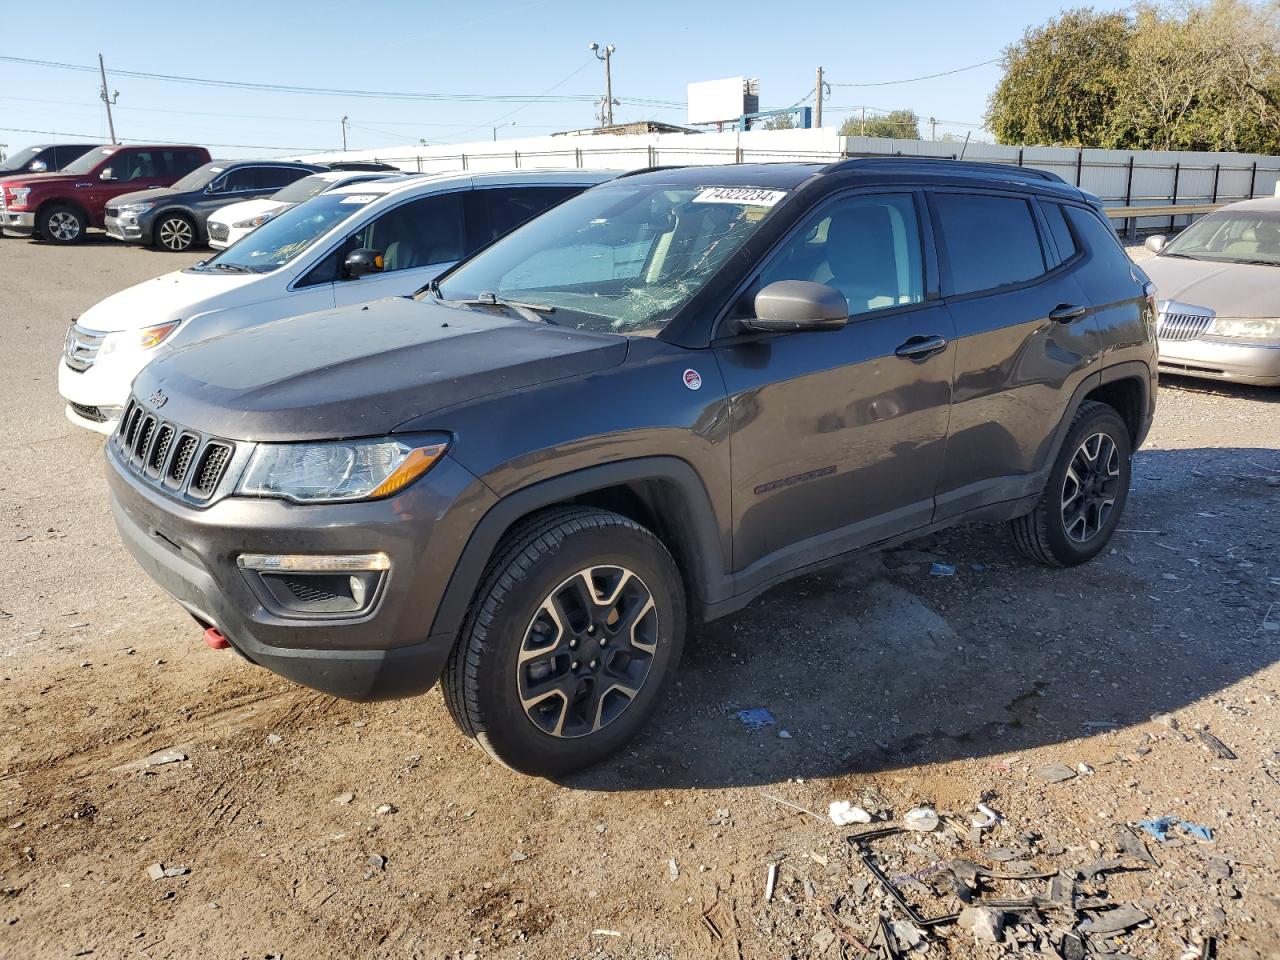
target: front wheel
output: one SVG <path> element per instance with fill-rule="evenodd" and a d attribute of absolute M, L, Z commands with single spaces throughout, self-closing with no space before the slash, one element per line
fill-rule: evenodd
<path fill-rule="evenodd" d="M 442 678 L 446 703 L 456 723 L 495 759 L 520 773 L 555 777 L 596 763 L 618 750 L 645 725 L 681 655 L 686 624 L 685 597 L 678 569 L 662 543 L 649 531 L 619 514 L 586 507 L 563 507 L 530 518 L 505 537 L 483 579 Z"/>
<path fill-rule="evenodd" d="M 1073 566 L 1090 560 L 1106 546 L 1120 521 L 1131 481 L 1131 440 L 1125 423 L 1112 406 L 1087 400 L 1076 413 L 1039 502 L 1029 514 L 1010 521 L 1015 543 L 1026 556 L 1050 566 Z"/>
<path fill-rule="evenodd" d="M 68 204 L 55 204 L 40 212 L 37 228 L 40 237 L 47 242 L 66 244 L 78 242 L 83 238 L 87 225 L 84 215 L 76 208 Z"/>
<path fill-rule="evenodd" d="M 175 214 L 165 214 L 158 220 L 154 229 L 155 244 L 158 248 L 171 252 L 186 252 L 196 241 L 196 229 L 194 223 L 186 215 L 174 213 Z"/>

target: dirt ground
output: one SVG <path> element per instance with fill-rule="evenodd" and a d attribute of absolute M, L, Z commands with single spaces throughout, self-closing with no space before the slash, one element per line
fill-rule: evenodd
<path fill-rule="evenodd" d="M 5 239 L 0 249 L 0 807 L 0 958 L 342 958 L 859 958 L 884 917 L 905 957 L 1280 957 L 1280 561 L 1280 392 L 1172 381 L 1163 386 L 1154 434 L 1136 460 L 1134 489 L 1113 550 L 1070 572 L 1035 568 L 1016 556 L 1002 527 L 966 527 L 783 586 L 691 637 L 678 682 L 649 730 L 613 763 L 558 783 L 520 777 L 497 766 L 452 727 L 437 690 L 417 700 L 358 706 L 308 691 L 202 644 L 193 623 L 148 580 L 118 544 L 106 507 L 100 438 L 68 425 L 56 397 L 55 371 L 67 321 L 107 293 L 194 260 L 97 241 L 66 251 Z M 909 808 L 929 803 L 943 816 L 938 830 L 867 843 L 884 869 L 928 917 L 960 906 L 940 882 L 973 867 L 982 897 L 1007 900 L 1002 944 L 977 943 L 972 931 L 949 922 L 914 932 L 845 838 L 880 825 L 837 827 L 826 818 L 828 802 L 844 799 L 900 822 Z M 1162 844 L 1138 823 L 1165 814 L 1210 829 L 1211 841 L 1175 825 Z M 1076 870 L 1072 906 L 1039 901 Z M 980 800 L 1004 817 L 984 832 L 969 824 Z M 766 707 L 777 722 L 753 732 L 736 714 Z M 955 565 L 954 576 L 931 575 L 933 562 Z M 163 749 L 183 758 L 145 765 Z"/>

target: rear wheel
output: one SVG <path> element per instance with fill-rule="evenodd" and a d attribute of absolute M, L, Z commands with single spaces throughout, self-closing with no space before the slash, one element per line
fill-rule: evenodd
<path fill-rule="evenodd" d="M 444 674 L 445 700 L 456 723 L 500 763 L 526 774 L 555 776 L 594 764 L 618 750 L 647 722 L 682 651 L 686 619 L 683 586 L 674 561 L 656 536 L 625 517 L 596 508 L 568 507 L 551 510 L 525 521 L 505 538 L 486 572 Z"/>
<path fill-rule="evenodd" d="M 196 241 L 196 228 L 191 219 L 184 214 L 176 213 L 165 213 L 157 221 L 153 232 L 155 247 L 171 252 L 186 252 Z"/>
<path fill-rule="evenodd" d="M 40 212 L 36 226 L 40 237 L 47 242 L 67 244 L 77 242 L 83 238 L 87 225 L 84 215 L 76 208 L 68 204 L 54 204 Z"/>
<path fill-rule="evenodd" d="M 1107 545 L 1120 520 L 1131 482 L 1131 442 L 1126 424 L 1112 406 L 1088 400 L 1078 409 L 1038 504 L 1029 514 L 1010 521 L 1015 543 L 1026 556 L 1050 566 L 1072 566 L 1092 559 Z"/>

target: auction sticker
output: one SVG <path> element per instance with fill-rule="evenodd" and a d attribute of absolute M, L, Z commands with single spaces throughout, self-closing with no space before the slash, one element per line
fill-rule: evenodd
<path fill-rule="evenodd" d="M 785 198 L 787 192 L 754 188 L 709 187 L 703 190 L 693 199 L 693 203 L 716 203 L 766 207 L 772 207 Z"/>
<path fill-rule="evenodd" d="M 343 204 L 366 204 L 375 199 L 377 195 L 367 194 L 352 194 L 344 197 L 339 202 Z"/>
<path fill-rule="evenodd" d="M 693 369 L 686 369 L 683 374 L 683 381 L 686 387 L 690 390 L 696 391 L 702 386 L 702 378 L 699 372 Z"/>

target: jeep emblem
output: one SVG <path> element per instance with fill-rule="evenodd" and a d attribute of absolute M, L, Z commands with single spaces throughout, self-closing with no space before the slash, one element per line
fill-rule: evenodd
<path fill-rule="evenodd" d="M 149 396 L 149 403 L 157 409 L 163 407 L 167 401 L 167 396 L 160 390 L 158 389 Z"/>

